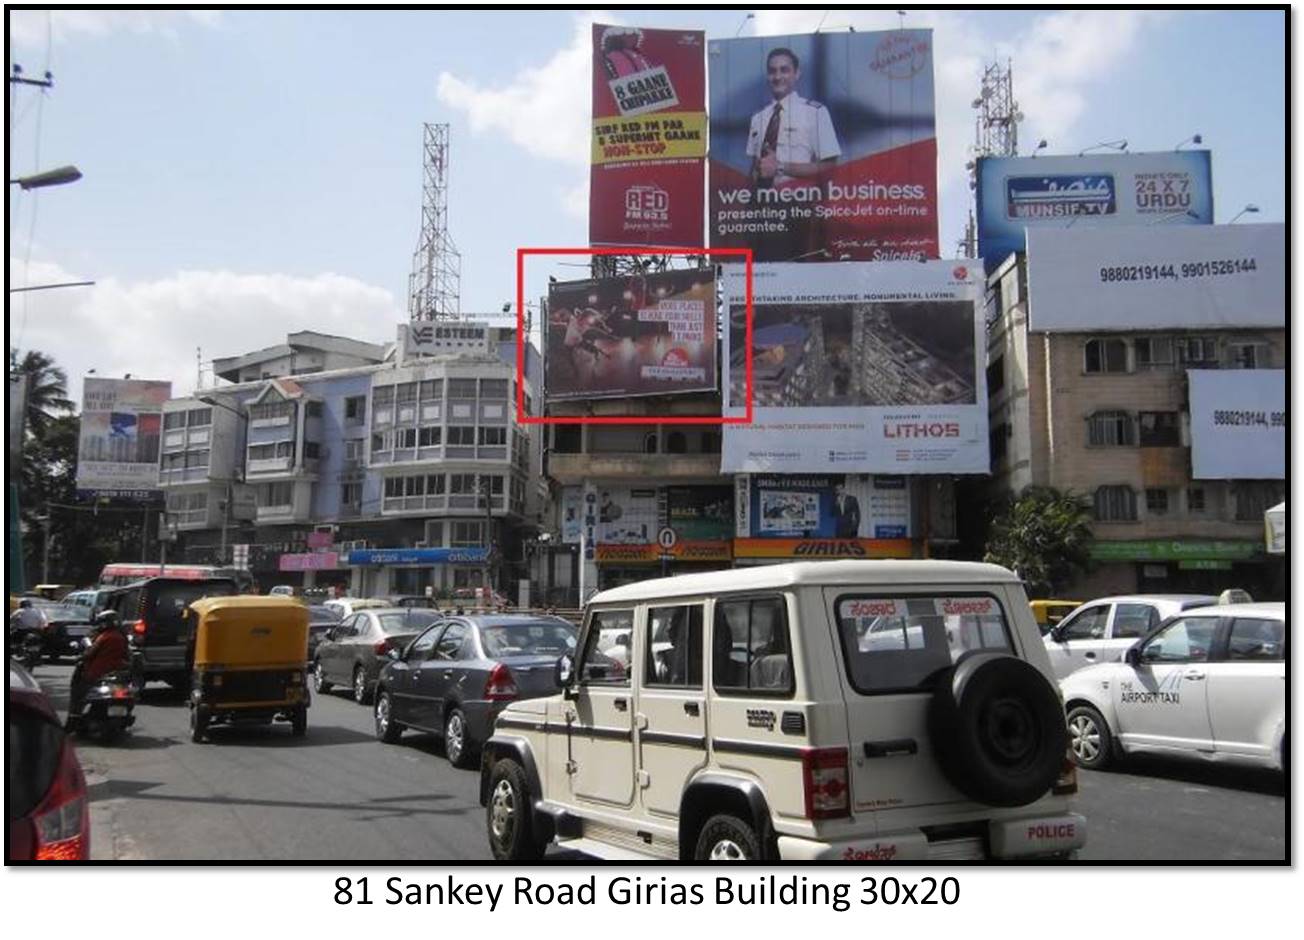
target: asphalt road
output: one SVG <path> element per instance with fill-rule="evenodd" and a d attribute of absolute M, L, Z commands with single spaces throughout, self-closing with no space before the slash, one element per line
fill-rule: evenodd
<path fill-rule="evenodd" d="M 122 745 L 107 747 L 79 741 L 78 752 L 92 778 L 93 850 L 96 858 L 172 860 L 329 860 L 430 862 L 489 858 L 476 772 L 452 769 L 433 736 L 407 732 L 399 745 L 385 746 L 374 739 L 371 712 L 340 693 L 313 697 L 307 737 L 292 738 L 287 724 L 243 730 L 217 728 L 206 745 L 190 742 L 184 696 L 156 682 L 147 689 L 132 731 Z M 1286 852 L 1286 786 L 1280 774 L 1169 760 L 1135 759 L 1109 772 L 1081 771 L 1078 808 L 1088 819 L 1089 840 L 1081 859 L 1126 862 L 1197 860 L 1248 861 L 1283 860 Z M 62 715 L 66 706 L 69 666 L 42 665 L 35 671 Z"/>

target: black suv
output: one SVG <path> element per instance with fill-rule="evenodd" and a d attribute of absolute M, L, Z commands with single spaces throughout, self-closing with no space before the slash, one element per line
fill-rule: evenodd
<path fill-rule="evenodd" d="M 103 608 L 116 611 L 129 635 L 134 648 L 139 652 L 145 680 L 154 678 L 163 679 L 176 688 L 188 688 L 191 668 L 189 644 L 194 624 L 186 618 L 186 610 L 191 603 L 204 597 L 235 595 L 239 593 L 236 581 L 227 577 L 196 580 L 162 577 L 148 579 L 106 592 L 101 601 Z"/>

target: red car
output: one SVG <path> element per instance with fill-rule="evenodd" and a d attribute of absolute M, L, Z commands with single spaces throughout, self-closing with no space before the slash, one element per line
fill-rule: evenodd
<path fill-rule="evenodd" d="M 89 859 L 90 855 L 90 831 L 87 787 L 82 768 L 57 716 L 41 687 L 20 664 L 9 660 L 9 688 L 7 713 L 9 838 L 7 862 Z"/>

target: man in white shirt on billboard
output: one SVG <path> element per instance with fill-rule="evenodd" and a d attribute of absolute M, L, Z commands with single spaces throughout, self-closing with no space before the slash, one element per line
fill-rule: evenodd
<path fill-rule="evenodd" d="M 780 186 L 793 180 L 815 177 L 833 165 L 841 151 L 828 109 L 820 103 L 801 98 L 795 91 L 800 74 L 799 58 L 790 49 L 779 47 L 769 51 L 766 62 L 767 81 L 774 100 L 754 115 L 751 121 L 746 152 L 753 160 L 751 173 L 753 181 L 760 187 Z"/>

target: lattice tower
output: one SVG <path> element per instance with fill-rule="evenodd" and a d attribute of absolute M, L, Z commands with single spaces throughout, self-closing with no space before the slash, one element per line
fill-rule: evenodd
<path fill-rule="evenodd" d="M 423 168 L 422 223 L 409 281 L 409 313 L 411 321 L 451 320 L 460 318 L 460 256 L 448 231 L 449 124 L 428 124 L 424 125 L 424 155 Z"/>

